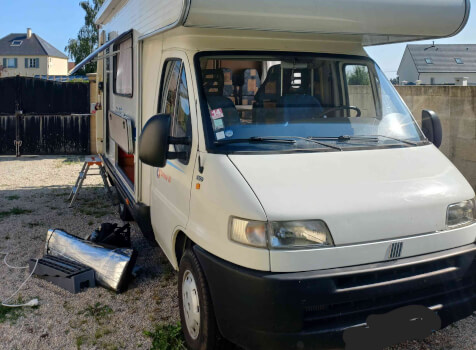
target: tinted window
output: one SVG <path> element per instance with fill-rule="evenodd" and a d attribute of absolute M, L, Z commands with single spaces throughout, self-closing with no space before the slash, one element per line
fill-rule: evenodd
<path fill-rule="evenodd" d="M 190 111 L 190 107 L 186 74 L 181 62 L 181 61 L 175 60 L 166 62 L 165 73 L 165 80 L 162 106 L 162 112 L 172 116 L 171 136 L 178 137 L 191 137 L 192 135 Z M 189 152 L 191 145 L 175 145 L 175 152 Z M 188 164 L 188 157 L 187 160 L 180 159 L 183 164 Z"/>
<path fill-rule="evenodd" d="M 172 61 L 167 61 L 165 69 L 165 79 L 163 99 L 162 108 L 161 112 L 167 114 L 174 115 L 176 106 L 176 101 L 177 89 L 180 72 L 181 62 L 176 60 Z"/>
<path fill-rule="evenodd" d="M 132 37 L 129 38 L 114 46 L 118 52 L 114 60 L 114 92 L 119 95 L 132 96 L 133 90 L 132 63 Z"/>

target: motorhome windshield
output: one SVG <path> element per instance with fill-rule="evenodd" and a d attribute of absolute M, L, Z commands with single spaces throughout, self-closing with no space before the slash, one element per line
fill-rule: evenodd
<path fill-rule="evenodd" d="M 394 88 L 376 64 L 368 58 L 349 56 L 287 54 L 283 55 L 261 56 L 250 54 L 224 54 L 201 55 L 198 59 L 202 89 L 204 120 L 210 145 L 218 151 L 232 152 L 249 151 L 298 151 L 307 150 L 316 151 L 347 150 L 359 148 L 408 147 L 424 143 L 424 138 L 414 119 Z"/>

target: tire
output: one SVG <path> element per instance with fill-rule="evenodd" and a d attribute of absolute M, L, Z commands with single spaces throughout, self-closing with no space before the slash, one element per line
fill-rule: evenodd
<path fill-rule="evenodd" d="M 126 221 L 133 221 L 133 218 L 126 204 L 122 201 L 120 201 L 118 205 L 118 212 L 121 219 L 121 220 Z"/>
<path fill-rule="evenodd" d="M 205 277 L 198 260 L 190 247 L 182 256 L 179 267 L 178 284 L 179 305 L 182 328 L 188 348 L 192 350 L 215 350 L 220 347 L 219 334 L 217 327 L 212 303 Z"/>

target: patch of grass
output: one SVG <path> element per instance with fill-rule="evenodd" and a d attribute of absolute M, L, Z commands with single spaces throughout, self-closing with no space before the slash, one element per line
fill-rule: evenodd
<path fill-rule="evenodd" d="M 6 307 L 0 304 L 0 324 L 5 322 L 8 321 L 11 323 L 15 323 L 19 317 L 23 316 L 24 314 L 23 309 L 21 308 L 16 308 Z"/>
<path fill-rule="evenodd" d="M 77 337 L 76 338 L 76 344 L 77 350 L 80 350 L 82 345 L 84 344 L 86 340 L 86 336 L 82 335 L 81 335 Z"/>
<path fill-rule="evenodd" d="M 24 209 L 17 207 L 15 207 L 11 209 L 6 211 L 0 211 L 0 219 L 2 219 L 12 215 L 18 215 L 27 214 L 33 212 L 30 210 Z"/>
<path fill-rule="evenodd" d="M 79 315 L 82 315 L 90 317 L 94 317 L 97 322 L 101 324 L 101 320 L 105 318 L 109 315 L 113 313 L 113 310 L 107 305 L 103 305 L 99 302 L 95 303 L 97 304 L 87 306 L 85 310 L 78 312 Z"/>
<path fill-rule="evenodd" d="M 24 316 L 24 309 L 22 308 L 18 308 L 6 307 L 0 304 L 0 324 L 5 322 L 7 321 L 11 323 L 9 324 L 15 324 L 18 319 L 19 318 L 23 316 Z M 23 304 L 24 302 L 20 294 L 20 296 L 14 301 L 10 301 L 11 304 Z"/>
<path fill-rule="evenodd" d="M 88 208 L 81 207 L 83 208 L 79 208 L 80 213 L 84 215 L 91 216 L 92 216 L 99 219 L 109 214 L 110 212 L 111 211 L 99 208 L 95 208 L 87 207 Z"/>
<path fill-rule="evenodd" d="M 173 325 L 157 325 L 154 331 L 144 331 L 144 335 L 152 339 L 152 345 L 151 350 L 182 350 L 186 349 L 183 335 L 180 323 Z"/>
<path fill-rule="evenodd" d="M 12 195 L 4 197 L 8 200 L 12 201 L 13 200 L 18 200 L 20 197 L 17 195 Z"/>
<path fill-rule="evenodd" d="M 99 339 L 106 335 L 110 334 L 111 332 L 112 331 L 106 328 L 102 329 L 103 328 L 100 328 L 96 330 L 95 335 L 95 339 Z"/>

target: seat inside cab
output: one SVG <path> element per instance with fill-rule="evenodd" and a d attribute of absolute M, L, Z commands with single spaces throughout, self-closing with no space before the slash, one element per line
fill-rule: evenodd
<path fill-rule="evenodd" d="M 208 59 L 202 62 L 202 76 L 203 86 L 210 110 L 222 109 L 224 117 L 224 121 L 227 126 L 256 123 L 263 124 L 290 123 L 314 118 L 320 116 L 326 108 L 331 108 L 340 104 L 334 91 L 333 71 L 332 63 L 325 61 L 318 67 L 305 63 L 294 63 L 262 60 L 258 61 L 242 59 Z M 338 116 L 344 116 L 345 112 L 339 112 Z"/>

